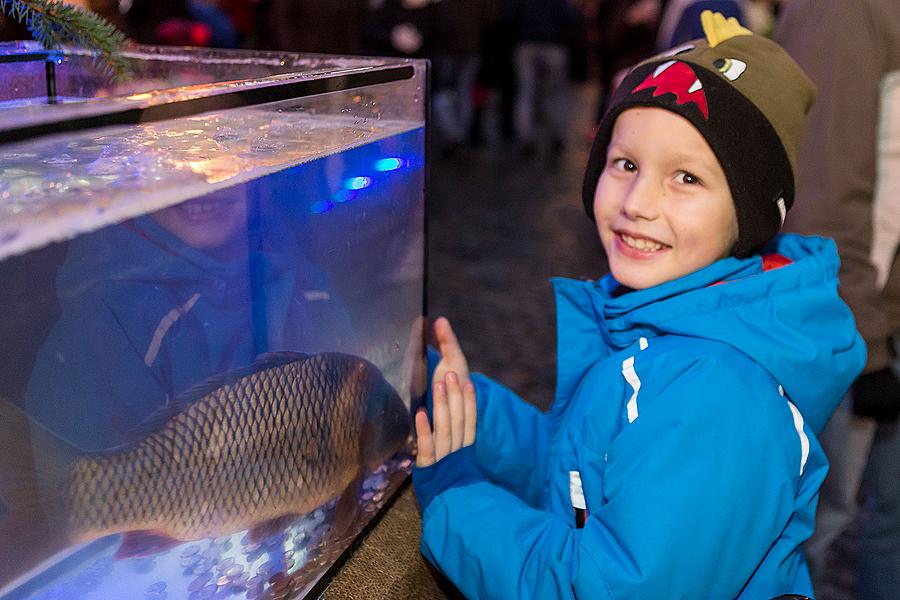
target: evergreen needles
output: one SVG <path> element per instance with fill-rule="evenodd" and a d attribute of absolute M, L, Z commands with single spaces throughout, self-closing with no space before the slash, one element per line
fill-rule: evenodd
<path fill-rule="evenodd" d="M 127 61 L 118 54 L 119 46 L 126 40 L 125 36 L 110 23 L 98 15 L 66 4 L 60 0 L 0 0 L 0 10 L 25 25 L 34 39 L 49 49 L 59 48 L 61 44 L 66 43 L 94 52 L 94 64 L 106 75 L 115 81 L 121 81 L 131 76 Z"/>

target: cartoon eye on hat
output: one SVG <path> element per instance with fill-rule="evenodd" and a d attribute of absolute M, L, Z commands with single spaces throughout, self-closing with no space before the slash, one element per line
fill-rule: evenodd
<path fill-rule="evenodd" d="M 732 81 L 737 80 L 745 71 L 747 67 L 746 63 L 740 60 L 731 58 L 719 58 L 714 61 L 713 64 L 717 70 L 723 74 L 727 78 Z"/>

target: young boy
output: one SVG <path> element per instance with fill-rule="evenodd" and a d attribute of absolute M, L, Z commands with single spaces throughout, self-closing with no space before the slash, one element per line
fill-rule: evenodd
<path fill-rule="evenodd" d="M 600 125 L 586 174 L 583 199 L 610 260 L 611 275 L 595 283 L 555 279 L 558 320 L 558 383 L 552 411 L 543 415 L 500 385 L 470 372 L 447 320 L 434 323 L 441 358 L 433 374 L 433 432 L 424 410 L 415 416 L 420 448 L 413 480 L 423 513 L 422 552 L 470 598 L 771 598 L 784 594 L 813 594 L 800 546 L 813 530 L 817 493 L 828 465 L 815 437 L 866 360 L 850 311 L 837 295 L 838 256 L 831 240 L 776 234 L 794 198 L 794 161 L 805 115 L 814 98 L 814 87 L 780 47 L 713 13 L 703 14 L 706 38 L 640 64 L 625 79 Z"/>

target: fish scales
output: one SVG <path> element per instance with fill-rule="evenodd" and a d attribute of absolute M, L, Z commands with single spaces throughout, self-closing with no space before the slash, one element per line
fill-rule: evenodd
<path fill-rule="evenodd" d="M 307 512 L 336 496 L 359 471 L 360 433 L 365 415 L 365 399 L 368 374 L 365 363 L 318 355 L 254 373 L 204 396 L 170 420 L 161 429 L 128 450 L 117 454 L 81 457 L 73 467 L 68 486 L 69 528 L 83 539 L 130 530 L 150 530 L 175 539 L 197 539 L 246 528 L 267 519 Z"/>

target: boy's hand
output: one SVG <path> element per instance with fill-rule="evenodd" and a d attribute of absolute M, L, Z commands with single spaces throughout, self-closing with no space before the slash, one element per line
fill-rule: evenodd
<path fill-rule="evenodd" d="M 434 371 L 432 381 L 433 386 L 438 383 L 444 381 L 448 372 L 453 371 L 458 375 L 460 383 L 463 387 L 470 382 L 470 376 L 466 358 L 448 320 L 444 317 L 439 317 L 433 325 L 433 329 L 441 359 Z"/>
<path fill-rule="evenodd" d="M 433 388 L 433 416 L 434 430 L 432 431 L 426 410 L 422 407 L 417 411 L 415 423 L 418 440 L 417 466 L 421 468 L 430 466 L 456 450 L 473 444 L 475 440 L 477 408 L 474 385 L 469 381 L 462 384 L 456 371 L 448 371 L 443 381 L 435 381 Z"/>

